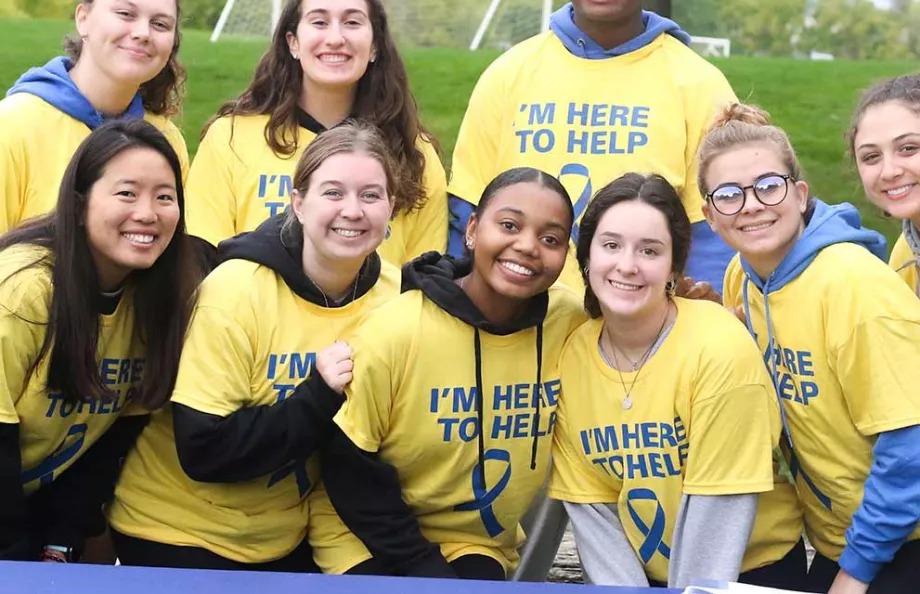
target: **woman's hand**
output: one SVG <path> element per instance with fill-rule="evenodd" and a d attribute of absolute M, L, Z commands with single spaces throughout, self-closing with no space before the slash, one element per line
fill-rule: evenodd
<path fill-rule="evenodd" d="M 345 341 L 337 341 L 317 354 L 316 359 L 316 370 L 329 387 L 339 394 L 343 394 L 345 386 L 352 380 L 353 362 L 353 350 Z"/>
<path fill-rule="evenodd" d="M 691 277 L 683 277 L 677 283 L 675 290 L 676 296 L 696 300 L 707 300 L 722 304 L 721 296 L 716 292 L 711 284 L 707 282 L 695 282 Z"/>

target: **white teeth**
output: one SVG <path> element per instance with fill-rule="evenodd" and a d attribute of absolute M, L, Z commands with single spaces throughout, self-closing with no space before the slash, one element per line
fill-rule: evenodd
<path fill-rule="evenodd" d="M 532 276 L 536 273 L 533 270 L 512 262 L 502 261 L 501 260 L 500 264 L 507 269 L 518 274 L 528 276 Z"/>
<path fill-rule="evenodd" d="M 746 232 L 756 231 L 767 228 L 773 224 L 772 222 L 768 222 L 757 225 L 744 226 L 740 229 L 743 231 Z"/>
<path fill-rule="evenodd" d="M 641 287 L 641 286 L 623 283 L 615 281 L 609 281 L 611 285 L 615 288 L 626 291 L 638 291 Z"/>
<path fill-rule="evenodd" d="M 152 243 L 155 239 L 153 235 L 139 234 L 128 233 L 124 233 L 123 236 L 130 241 L 135 243 L 144 244 L 148 244 Z"/>
<path fill-rule="evenodd" d="M 909 192 L 912 186 L 911 185 L 907 185 L 902 187 L 884 191 L 888 196 L 893 198 L 900 197 L 904 195 Z"/>
<path fill-rule="evenodd" d="M 357 237 L 364 233 L 364 232 L 360 230 L 344 229 L 333 229 L 334 232 L 344 237 L 352 238 Z"/>
<path fill-rule="evenodd" d="M 330 55 L 322 55 L 320 58 L 321 61 L 327 63 L 341 63 L 346 61 L 349 57 L 342 55 Z"/>

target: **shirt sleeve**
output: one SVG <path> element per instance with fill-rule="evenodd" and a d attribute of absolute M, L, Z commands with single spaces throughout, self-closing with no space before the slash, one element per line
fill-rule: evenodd
<path fill-rule="evenodd" d="M 392 376 L 391 361 L 406 361 L 401 357 L 388 357 L 385 353 L 400 340 L 398 332 L 394 332 L 387 318 L 392 315 L 385 309 L 378 309 L 365 320 L 348 342 L 353 350 L 353 379 L 345 389 L 346 400 L 334 420 L 346 436 L 362 451 L 376 453 L 389 431 L 389 422 L 393 399 L 397 392 Z M 385 344 L 381 344 L 380 337 L 386 337 Z"/>
<path fill-rule="evenodd" d="M 236 198 L 233 180 L 233 155 L 230 134 L 232 123 L 230 119 L 224 118 L 214 122 L 208 130 L 197 151 L 189 172 L 186 190 L 186 210 L 187 230 L 189 234 L 205 240 L 214 246 L 236 234 Z"/>
<path fill-rule="evenodd" d="M 477 204 L 484 188 L 499 172 L 496 168 L 500 166 L 499 151 L 502 128 L 502 102 L 507 99 L 503 81 L 503 70 L 500 66 L 502 59 L 498 59 L 482 75 L 475 86 L 459 130 L 452 158 L 452 171 L 448 192 L 472 204 Z"/>
<path fill-rule="evenodd" d="M 423 180 L 426 193 L 426 200 L 423 206 L 409 215 L 413 219 L 405 238 L 405 254 L 407 262 L 428 251 L 444 252 L 447 244 L 448 220 L 447 189 L 446 175 L 438 155 L 431 143 L 425 142 L 421 144 L 426 160 Z"/>
<path fill-rule="evenodd" d="M 751 535 L 756 514 L 758 499 L 756 494 L 726 496 L 683 496 L 672 540 L 672 553 L 669 565 L 669 588 L 685 588 L 700 580 L 711 580 L 723 582 L 734 582 L 738 579 L 744 554 Z"/>
<path fill-rule="evenodd" d="M 831 307 L 843 309 L 829 315 L 828 319 L 850 319 L 856 322 L 837 329 L 845 332 L 843 339 L 830 358 L 854 424 L 863 435 L 872 435 L 920 423 L 920 365 L 904 363 L 908 361 L 920 361 L 920 304 L 916 297 L 890 269 L 873 262 L 871 266 L 861 266 L 862 272 L 847 292 L 835 296 Z"/>
<path fill-rule="evenodd" d="M 685 150 L 686 171 L 684 184 L 680 194 L 683 203 L 689 214 L 702 206 L 702 198 L 698 182 L 698 154 L 700 146 L 714 119 L 717 110 L 729 103 L 737 101 L 736 96 L 725 76 L 713 66 L 707 76 L 697 77 L 685 94 L 685 104 L 687 111 L 686 123 L 687 127 L 687 144 Z"/>
<path fill-rule="evenodd" d="M 777 410 L 770 407 L 771 399 L 775 398 L 771 382 L 756 345 L 741 325 L 721 312 L 725 327 L 719 337 L 700 352 L 700 368 L 691 399 L 690 419 L 684 419 L 688 435 L 689 448 L 684 477 L 684 493 L 690 495 L 730 495 L 765 492 L 773 490 L 773 449 L 778 428 L 775 417 Z"/>
<path fill-rule="evenodd" d="M 26 389 L 28 378 L 27 373 L 37 356 L 43 340 L 45 325 L 30 323 L 25 320 L 43 320 L 46 316 L 33 307 L 9 307 L 4 303 L 0 308 L 4 310 L 0 317 L 0 379 L 0 423 L 19 423 L 19 418 L 14 405 Z"/>
<path fill-rule="evenodd" d="M 3 202 L 0 206 L 0 233 L 4 233 L 19 224 L 25 195 L 25 174 L 23 170 L 23 161 L 17 138 L 12 137 L 6 126 L 12 123 L 6 121 L 8 117 L 4 116 L 0 118 L 0 129 L 5 130 L 0 135 L 0 192 Z"/>
<path fill-rule="evenodd" d="M 204 301 L 209 288 L 205 286 L 202 291 L 202 301 L 197 308 L 189 328 L 187 339 L 184 346 L 172 401 L 205 413 L 225 417 L 247 405 L 251 397 L 251 370 L 254 363 L 254 356 L 249 337 L 240 322 L 223 309 L 208 305 Z"/>
<path fill-rule="evenodd" d="M 570 518 L 575 536 L 577 551 L 587 583 L 592 585 L 648 587 L 649 583 L 642 564 L 631 544 L 619 519 L 616 504 L 578 504 L 565 502 L 565 508 Z"/>

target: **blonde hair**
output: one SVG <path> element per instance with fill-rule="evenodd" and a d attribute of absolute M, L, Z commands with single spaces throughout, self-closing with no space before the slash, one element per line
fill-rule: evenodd
<path fill-rule="evenodd" d="M 313 173 L 329 158 L 339 154 L 361 153 L 370 156 L 379 162 L 384 171 L 386 179 L 388 200 L 392 202 L 400 187 L 399 170 L 380 132 L 374 126 L 360 121 L 349 120 L 320 134 L 306 149 L 298 161 L 291 184 L 302 195 L 308 191 Z M 292 208 L 288 208 L 281 231 L 283 240 L 288 238 L 298 241 L 303 232 L 300 222 L 294 213 Z"/>
<path fill-rule="evenodd" d="M 740 146 L 756 143 L 767 143 L 773 146 L 791 175 L 797 180 L 803 179 L 803 171 L 788 136 L 781 128 L 771 125 L 768 113 L 757 106 L 738 103 L 732 103 L 725 106 L 716 116 L 707 134 L 701 143 L 698 154 L 698 182 L 701 193 L 706 194 L 712 190 L 706 186 L 705 178 L 712 161 L 718 157 Z"/>

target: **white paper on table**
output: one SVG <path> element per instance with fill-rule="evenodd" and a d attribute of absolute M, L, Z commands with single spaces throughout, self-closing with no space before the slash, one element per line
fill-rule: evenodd
<path fill-rule="evenodd" d="M 787 590 L 761 587 L 736 583 L 727 583 L 723 582 L 697 586 L 690 586 L 683 591 L 683 594 L 789 594 L 805 594 L 800 591 Z"/>

